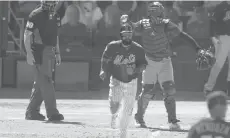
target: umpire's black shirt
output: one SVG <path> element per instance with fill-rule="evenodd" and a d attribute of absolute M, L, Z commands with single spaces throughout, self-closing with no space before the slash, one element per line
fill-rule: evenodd
<path fill-rule="evenodd" d="M 47 46 L 56 46 L 57 41 L 58 29 L 61 23 L 60 21 L 60 17 L 55 13 L 52 15 L 48 10 L 44 9 L 41 7 L 39 7 L 31 12 L 29 16 L 29 18 L 26 27 L 27 30 L 34 32 L 34 43 L 41 43 Z M 42 41 L 40 42 L 35 42 L 37 41 Z"/>
<path fill-rule="evenodd" d="M 223 2 L 222 2 L 215 7 L 211 15 L 209 16 L 211 17 L 210 24 L 210 33 L 213 38 L 213 36 L 224 35 L 229 35 L 230 37 L 230 5 L 225 1 Z"/>

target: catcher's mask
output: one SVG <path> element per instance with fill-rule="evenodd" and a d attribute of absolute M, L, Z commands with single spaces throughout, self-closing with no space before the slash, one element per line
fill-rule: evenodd
<path fill-rule="evenodd" d="M 209 50 L 203 50 L 203 49 L 199 51 L 198 54 L 196 61 L 197 65 L 197 69 L 200 70 L 208 70 L 210 68 L 215 64 L 216 60 L 216 59 L 214 55 L 209 48 Z"/>
<path fill-rule="evenodd" d="M 153 21 L 157 19 L 158 18 L 163 18 L 164 16 L 164 9 L 163 5 L 159 2 L 147 2 L 147 14 L 149 18 Z"/>
<path fill-rule="evenodd" d="M 206 99 L 207 103 L 207 106 L 209 111 L 212 118 L 217 119 L 224 119 L 226 115 L 228 104 L 227 101 L 227 94 L 226 96 L 225 92 L 221 91 L 214 91 L 207 95 Z"/>
<path fill-rule="evenodd" d="M 132 26 L 127 23 L 123 24 L 121 27 L 120 34 L 122 42 L 124 46 L 129 46 L 132 42 L 132 37 L 133 33 Z"/>
<path fill-rule="evenodd" d="M 56 5 L 58 4 L 58 1 L 51 1 L 41 0 L 41 5 L 43 9 L 48 10 L 50 11 L 48 12 L 55 12 Z"/>

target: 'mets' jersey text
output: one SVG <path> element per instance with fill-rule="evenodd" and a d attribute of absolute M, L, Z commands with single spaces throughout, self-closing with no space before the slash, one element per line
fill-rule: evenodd
<path fill-rule="evenodd" d="M 146 53 L 146 54 L 150 59 L 155 60 L 164 58 L 168 57 L 172 55 L 171 47 L 167 33 L 170 31 L 174 36 L 172 37 L 179 35 L 180 31 L 181 30 L 168 19 L 163 19 L 161 24 L 154 24 L 149 20 L 151 19 L 143 19 L 134 24 L 133 22 L 134 30 L 134 31 L 140 34 L 141 34 L 142 39 L 143 47 Z"/>
<path fill-rule="evenodd" d="M 142 48 L 138 43 L 134 42 L 130 45 L 128 49 L 122 46 L 122 41 L 120 40 L 118 41 L 113 41 L 108 44 L 102 56 L 102 70 L 111 74 L 111 76 L 120 81 L 124 81 L 122 80 L 121 71 L 121 65 L 126 64 L 128 69 L 129 68 L 135 69 L 137 67 L 148 64 L 145 58 L 145 54 L 143 49 Z M 107 61 L 107 65 L 106 67 L 104 62 L 103 64 L 103 61 Z M 130 79 L 129 81 L 131 81 Z"/>
<path fill-rule="evenodd" d="M 33 32 L 33 39 L 34 43 L 41 43 L 45 45 L 51 46 L 55 46 L 57 42 L 58 31 L 58 27 L 61 26 L 61 20 L 59 16 L 57 14 L 53 13 L 49 13 L 49 11 L 47 10 L 45 10 L 40 7 L 30 13 L 29 18 L 26 25 L 26 30 Z"/>
<path fill-rule="evenodd" d="M 200 121 L 197 124 L 192 127 L 189 133 L 189 134 L 188 138 L 230 138 L 230 124 L 221 120 L 204 119 Z"/>

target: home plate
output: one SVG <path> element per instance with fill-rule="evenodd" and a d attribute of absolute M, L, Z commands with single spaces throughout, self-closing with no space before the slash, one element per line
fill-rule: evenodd
<path fill-rule="evenodd" d="M 180 125 L 181 130 L 189 130 L 191 127 L 191 125 Z M 161 124 L 160 129 L 170 130 L 169 125 L 162 125 Z"/>

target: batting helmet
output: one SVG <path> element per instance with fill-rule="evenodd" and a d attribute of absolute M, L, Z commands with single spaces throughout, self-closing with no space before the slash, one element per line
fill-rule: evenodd
<path fill-rule="evenodd" d="M 122 25 L 120 30 L 120 34 L 122 42 L 125 46 L 129 46 L 132 42 L 132 38 L 133 32 L 132 26 L 127 23 L 126 23 Z"/>

